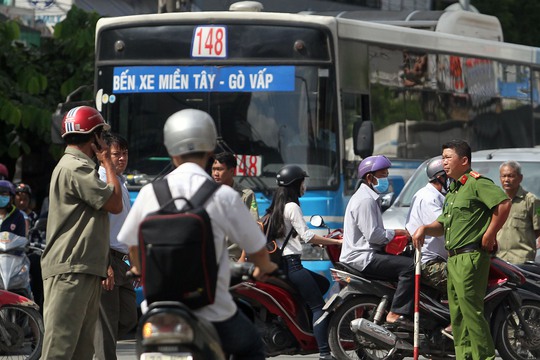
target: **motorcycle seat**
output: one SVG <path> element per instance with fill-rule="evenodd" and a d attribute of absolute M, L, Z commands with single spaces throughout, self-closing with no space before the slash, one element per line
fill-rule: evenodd
<path fill-rule="evenodd" d="M 296 296 L 300 296 L 300 294 L 293 284 L 287 279 L 283 279 L 271 276 L 265 281 L 268 283 L 279 287 Z"/>
<path fill-rule="evenodd" d="M 373 280 L 374 280 L 393 281 L 387 278 L 389 277 L 370 275 L 372 274 L 366 274 L 350 265 L 342 262 L 339 262 L 335 264 L 335 268 L 339 270 L 345 271 L 354 275 Z"/>

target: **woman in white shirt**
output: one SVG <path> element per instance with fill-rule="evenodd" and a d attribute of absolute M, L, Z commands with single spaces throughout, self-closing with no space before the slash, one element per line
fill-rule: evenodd
<path fill-rule="evenodd" d="M 276 179 L 279 186 L 275 193 L 271 205 L 266 212 L 271 214 L 269 237 L 276 239 L 281 249 L 287 237 L 288 239 L 283 250 L 283 257 L 280 266 L 307 303 L 313 314 L 313 323 L 315 323 L 323 313 L 322 308 L 324 304 L 323 294 L 329 289 L 329 281 L 323 276 L 304 268 L 301 263 L 302 245 L 301 241 L 312 244 L 322 245 L 341 244 L 341 240 L 327 238 L 317 235 L 309 229 L 304 219 L 299 203 L 299 199 L 306 192 L 305 178 L 308 177 L 307 173 L 298 166 L 294 165 L 287 165 L 278 172 Z M 314 334 L 318 344 L 320 356 L 320 360 L 332 359 L 328 342 L 328 324 L 326 320 L 314 327 Z"/>

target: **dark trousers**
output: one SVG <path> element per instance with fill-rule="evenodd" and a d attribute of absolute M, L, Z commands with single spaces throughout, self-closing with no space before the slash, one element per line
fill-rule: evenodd
<path fill-rule="evenodd" d="M 116 360 L 116 342 L 125 335 L 137 325 L 137 311 L 136 294 L 134 290 L 132 278 L 127 277 L 126 272 L 131 268 L 123 260 L 116 257 L 111 257 L 111 263 L 114 273 L 115 285 L 113 290 L 106 290 L 102 289 L 100 301 L 100 314 L 94 339 L 95 357 L 96 360 Z"/>
<path fill-rule="evenodd" d="M 395 313 L 410 316 L 414 313 L 414 262 L 412 258 L 404 256 L 400 256 L 378 253 L 374 253 L 371 261 L 361 273 L 378 277 L 383 277 L 393 281 L 397 281 L 397 287 L 392 302 L 390 310 Z"/>
<path fill-rule="evenodd" d="M 41 267 L 40 261 L 41 255 L 34 253 L 29 253 L 28 257 L 30 261 L 30 285 L 34 300 L 34 302 L 39 306 L 41 314 L 43 312 L 43 283 Z"/>
<path fill-rule="evenodd" d="M 233 359 L 238 360 L 261 360 L 265 359 L 265 349 L 264 344 L 259 333 L 253 324 L 241 311 L 237 311 L 233 317 L 221 322 L 214 322 L 212 323 L 216 329 L 220 339 L 222 347 L 225 353 L 229 355 L 233 355 Z"/>
<path fill-rule="evenodd" d="M 323 314 L 324 299 L 323 295 L 328 289 L 330 285 L 328 280 L 323 276 L 308 270 L 303 267 L 301 261 L 300 256 L 286 256 L 282 258 L 284 270 L 290 280 L 295 286 L 298 291 L 302 296 L 311 310 L 313 315 L 312 320 L 314 324 Z M 313 328 L 313 331 L 318 344 L 319 352 L 323 354 L 330 353 L 330 349 L 328 343 L 328 318 Z"/>

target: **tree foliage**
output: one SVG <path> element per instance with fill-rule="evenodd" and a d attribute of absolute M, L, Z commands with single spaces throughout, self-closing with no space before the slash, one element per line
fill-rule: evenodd
<path fill-rule="evenodd" d="M 15 159 L 22 155 L 40 151 L 50 143 L 51 116 L 55 110 L 57 104 L 65 99 L 67 95 L 79 86 L 93 84 L 94 32 L 96 23 L 99 17 L 96 13 L 88 13 L 74 7 L 67 13 L 67 18 L 56 26 L 54 38 L 42 38 L 41 49 L 26 45 L 21 40 L 21 26 L 15 21 L 0 22 L 0 159 Z M 91 96 L 91 89 L 85 96 Z"/>
<path fill-rule="evenodd" d="M 508 0 L 472 0 L 471 3 L 482 13 L 495 16 L 498 18 L 502 25 L 505 42 L 509 42 L 519 44 L 540 47 L 540 27 L 537 26 L 537 17 L 540 12 L 540 1 Z"/>
<path fill-rule="evenodd" d="M 531 46 L 540 47 L 540 27 L 536 26 L 537 17 L 540 12 L 540 1 L 512 0 L 470 0 L 469 3 L 477 9 L 481 13 L 497 17 L 501 23 L 505 42 Z M 447 7 L 449 2 L 445 0 L 434 0 L 433 5 L 435 10 L 442 10 Z"/>

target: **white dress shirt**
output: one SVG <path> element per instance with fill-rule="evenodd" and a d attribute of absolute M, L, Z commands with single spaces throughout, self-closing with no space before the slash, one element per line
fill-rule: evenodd
<path fill-rule="evenodd" d="M 442 212 L 445 197 L 429 182 L 426 186 L 417 191 L 412 200 L 411 205 L 406 222 L 406 228 L 412 236 L 417 229 L 422 225 L 428 225 L 435 221 Z M 447 260 L 447 252 L 445 248 L 445 240 L 444 236 L 436 237 L 426 235 L 422 250 L 422 264 L 435 259 L 443 260 Z"/>
<path fill-rule="evenodd" d="M 284 210 L 285 232 L 285 237 L 277 240 L 278 246 L 281 248 L 287 235 L 288 235 L 293 226 L 298 235 L 294 237 L 291 236 L 283 252 L 283 255 L 302 255 L 302 247 L 301 240 L 307 243 L 312 239 L 315 234 L 308 227 L 303 217 L 302 211 L 299 205 L 293 202 L 290 202 L 285 205 Z"/>
<path fill-rule="evenodd" d="M 249 254 L 254 253 L 265 247 L 266 239 L 262 232 L 235 190 L 227 186 L 221 186 L 210 198 L 204 206 L 211 220 L 217 259 L 219 263 L 218 278 L 215 299 L 214 303 L 194 311 L 196 315 L 213 322 L 223 321 L 228 319 L 235 314 L 237 308 L 229 292 L 230 274 L 226 237 L 237 244 Z M 131 246 L 136 246 L 138 242 L 138 233 L 139 225 L 149 213 L 156 211 L 159 207 L 158 202 L 151 184 L 142 188 L 118 236 L 119 240 Z M 193 163 L 184 163 L 178 167 L 166 177 L 173 197 L 183 196 L 189 199 L 196 193 L 205 180 L 213 181 L 207 173 L 199 166 Z M 180 209 L 186 201 L 178 200 L 174 203 Z M 178 274 L 178 276 L 190 276 L 190 274 Z"/>
<path fill-rule="evenodd" d="M 110 229 L 110 248 L 125 254 L 128 254 L 128 246 L 124 243 L 118 242 L 118 234 L 128 214 L 131 207 L 129 192 L 126 186 L 126 181 L 124 177 L 120 175 L 121 176 L 117 176 L 121 187 L 122 193 L 122 200 L 123 206 L 122 210 L 119 214 L 115 214 L 109 213 Z M 107 181 L 106 170 L 101 165 L 98 170 L 99 176 L 101 180 L 105 182 Z"/>
<path fill-rule="evenodd" d="M 395 230 L 387 230 L 384 228 L 380 206 L 379 195 L 363 182 L 351 198 L 346 208 L 344 219 L 344 235 L 342 248 L 340 257 L 340 261 L 351 265 L 361 271 L 368 265 L 372 258 L 375 251 L 384 252 L 384 247 L 395 235 Z"/>

